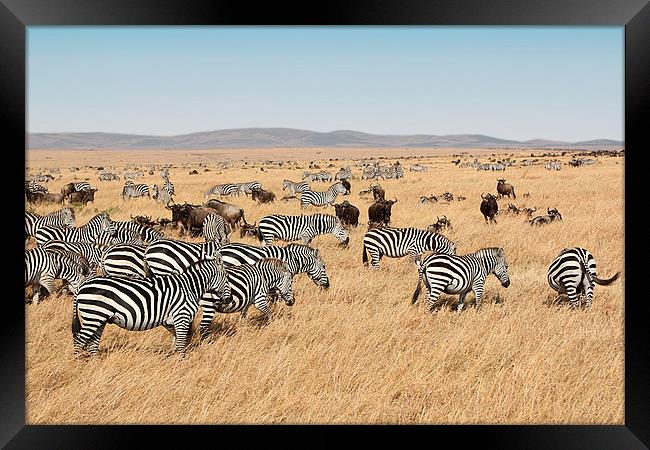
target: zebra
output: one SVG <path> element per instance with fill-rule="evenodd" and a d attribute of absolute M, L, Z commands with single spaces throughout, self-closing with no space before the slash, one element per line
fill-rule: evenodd
<path fill-rule="evenodd" d="M 410 166 L 409 171 L 414 172 L 428 172 L 428 168 L 429 167 L 418 164 L 416 164 Z"/>
<path fill-rule="evenodd" d="M 204 194 L 204 199 L 208 199 L 212 195 L 224 196 L 233 195 L 238 195 L 239 189 L 239 185 L 230 183 L 228 184 L 218 184 L 208 189 Z"/>
<path fill-rule="evenodd" d="M 168 207 L 170 202 L 174 202 L 172 198 L 168 191 L 163 188 L 159 188 L 158 185 L 154 184 L 151 191 L 151 197 L 159 202 L 163 204 Z"/>
<path fill-rule="evenodd" d="M 348 189 L 340 182 L 335 182 L 326 192 L 308 190 L 303 192 L 300 199 L 301 207 L 305 208 L 310 205 L 319 206 L 332 206 L 335 202 L 339 194 L 349 194 Z"/>
<path fill-rule="evenodd" d="M 122 193 L 122 197 L 124 201 L 128 198 L 134 198 L 141 197 L 145 196 L 150 197 L 149 188 L 147 184 L 135 184 L 131 181 L 126 181 Z"/>
<path fill-rule="evenodd" d="M 374 179 L 379 177 L 380 175 L 383 179 L 377 165 L 368 165 L 363 168 L 362 173 L 362 177 L 361 175 L 362 180 L 369 179 Z"/>
<path fill-rule="evenodd" d="M 293 277 L 302 273 L 307 273 L 310 278 L 315 284 L 323 289 L 328 289 L 330 285 L 328 276 L 320 251 L 304 244 L 295 243 L 291 243 L 285 246 L 274 246 L 258 247 L 251 245 L 240 243 L 230 243 L 220 248 L 219 251 L 223 259 L 224 265 L 228 268 L 245 264 L 254 264 L 262 259 L 271 257 L 280 259 L 286 262 L 289 271 Z"/>
<path fill-rule="evenodd" d="M 601 279 L 597 277 L 596 270 L 596 263 L 592 254 L 586 249 L 580 247 L 564 248 L 550 265 L 547 274 L 547 279 L 550 286 L 560 294 L 567 294 L 572 307 L 580 306 L 579 295 L 584 294 L 586 298 L 585 306 L 590 308 L 593 298 L 593 291 L 595 284 L 604 285 L 609 285 L 620 276 L 620 271 L 608 279 Z"/>
<path fill-rule="evenodd" d="M 89 190 L 93 189 L 89 182 L 74 182 L 73 185 L 76 192 L 87 191 L 91 191 Z"/>
<path fill-rule="evenodd" d="M 253 182 L 237 183 L 234 184 L 237 186 L 237 191 L 236 195 L 238 195 L 242 193 L 246 195 L 247 196 L 252 193 L 252 189 L 261 189 L 261 183 L 258 181 L 251 181 Z"/>
<path fill-rule="evenodd" d="M 120 180 L 119 176 L 113 173 L 109 172 L 101 172 L 98 177 L 99 181 L 103 181 Z"/>
<path fill-rule="evenodd" d="M 185 242 L 179 240 L 165 239 L 161 239 L 147 246 L 145 254 L 145 261 L 148 270 L 152 276 L 164 276 L 183 273 L 190 265 L 198 261 L 215 254 L 219 254 L 221 244 L 216 242 L 198 243 Z"/>
<path fill-rule="evenodd" d="M 34 236 L 37 229 L 43 226 L 58 227 L 71 228 L 75 227 L 75 215 L 74 210 L 68 207 L 62 209 L 43 216 L 35 213 L 25 211 L 25 232 L 26 242 L 30 237 Z"/>
<path fill-rule="evenodd" d="M 174 345 L 176 352 L 185 355 L 188 336 L 192 322 L 199 308 L 198 300 L 209 289 L 216 298 L 230 298 L 230 289 L 220 257 L 216 255 L 208 260 L 194 263 L 182 274 L 146 279 L 134 279 L 98 277 L 84 283 L 75 296 L 72 330 L 75 358 L 86 346 L 92 357 L 98 353 L 101 336 L 107 323 L 113 323 L 122 328 L 134 331 L 140 331 L 162 326 L 174 335 Z"/>
<path fill-rule="evenodd" d="M 83 242 L 65 242 L 63 241 L 53 240 L 48 242 L 47 242 L 41 246 L 44 250 L 53 251 L 61 251 L 75 253 L 83 256 L 88 263 L 90 269 L 94 270 L 100 266 L 105 249 L 103 245 Z"/>
<path fill-rule="evenodd" d="M 141 171 L 137 171 L 135 172 L 125 172 L 123 175 L 123 176 L 125 180 L 130 179 L 134 179 L 140 177 L 144 177 L 144 173 Z"/>
<path fill-rule="evenodd" d="M 398 162 L 397 162 L 392 166 L 392 170 L 394 174 L 394 178 L 399 179 L 404 177 L 404 171 L 402 165 Z"/>
<path fill-rule="evenodd" d="M 113 221 L 116 231 L 128 230 L 134 232 L 139 235 L 144 243 L 151 243 L 159 239 L 162 239 L 164 236 L 161 232 L 149 226 L 143 225 L 139 223 L 132 221 Z M 124 237 L 128 237 L 127 234 L 123 234 Z"/>
<path fill-rule="evenodd" d="M 43 297 L 47 296 L 53 292 L 53 283 L 54 279 L 60 278 L 69 283 L 72 292 L 76 293 L 88 273 L 88 269 L 77 262 L 79 260 L 64 252 L 49 251 L 41 248 L 36 248 L 25 252 L 25 287 L 33 286 L 36 291 L 31 302 L 36 306 L 41 298 L 42 287 L 48 292 Z"/>
<path fill-rule="evenodd" d="M 430 251 L 452 255 L 456 255 L 456 245 L 443 235 L 415 228 L 399 228 L 385 227 L 383 228 L 373 228 L 366 232 L 363 239 L 363 249 L 362 260 L 364 265 L 368 266 L 368 253 L 370 256 L 370 268 L 377 269 L 382 256 L 395 257 L 402 257 L 408 255 L 411 260 L 415 262 L 417 257 L 426 251 Z"/>
<path fill-rule="evenodd" d="M 163 182 L 162 189 L 168 193 L 171 198 L 174 195 L 175 191 L 173 183 L 169 180 L 169 174 L 167 169 L 165 169 L 165 171 L 161 173 L 162 179 L 163 177 Z"/>
<path fill-rule="evenodd" d="M 125 229 L 120 229 L 111 234 L 110 232 L 100 232 L 93 243 L 103 246 L 108 246 L 121 243 L 125 243 L 141 245 L 147 245 L 140 234 L 136 231 Z"/>
<path fill-rule="evenodd" d="M 112 236 L 116 230 L 116 226 L 105 211 L 96 215 L 92 218 L 83 226 L 74 228 L 61 228 L 48 226 L 44 226 L 37 229 L 35 233 L 35 237 L 38 245 L 41 245 L 51 240 L 58 240 L 68 242 L 85 242 L 94 243 L 101 232 L 105 232 Z"/>
<path fill-rule="evenodd" d="M 252 265 L 247 264 L 228 268 L 226 272 L 231 295 L 228 302 L 219 302 L 219 294 L 208 290 L 198 302 L 202 310 L 202 317 L 199 327 L 200 333 L 204 338 L 208 335 L 210 326 L 216 312 L 225 313 L 234 313 L 240 311 L 242 316 L 245 317 L 249 306 L 253 305 L 264 315 L 265 320 L 271 316 L 268 301 L 269 294 L 278 291 L 280 295 L 287 305 L 291 306 L 294 302 L 292 287 L 292 276 L 285 261 L 275 258 L 265 258 Z"/>
<path fill-rule="evenodd" d="M 324 172 L 310 173 L 312 172 L 304 172 L 303 175 L 302 179 L 305 180 L 312 182 L 310 181 L 331 181 L 332 177 L 330 173 Z"/>
<path fill-rule="evenodd" d="M 544 166 L 545 169 L 548 170 L 553 170 L 557 171 L 561 170 L 562 165 L 560 162 L 552 161 L 548 161 Z"/>
<path fill-rule="evenodd" d="M 108 246 L 103 253 L 100 263 L 100 268 L 105 276 L 115 277 L 138 278 L 144 278 L 150 275 L 145 259 L 145 253 L 148 245 L 130 244 L 123 244 L 121 243 Z"/>
<path fill-rule="evenodd" d="M 492 273 L 498 278 L 503 287 L 507 288 L 510 284 L 507 262 L 504 249 L 495 247 L 481 249 L 474 253 L 466 255 L 433 254 L 426 257 L 418 267 L 418 281 L 416 289 L 412 297 L 412 305 L 417 301 L 420 291 L 421 281 L 423 280 L 428 290 L 427 302 L 430 310 L 434 309 L 435 303 L 442 292 L 449 294 L 460 294 L 459 302 L 457 306 L 457 311 L 462 311 L 466 295 L 472 290 L 475 295 L 475 306 L 479 308 L 484 292 L 484 285 L 487 276 Z"/>
<path fill-rule="evenodd" d="M 259 232 L 258 237 L 262 242 L 262 246 L 267 246 L 272 244 L 274 239 L 286 241 L 294 241 L 302 239 L 303 244 L 308 244 L 318 235 L 328 233 L 333 235 L 339 241 L 341 246 L 347 246 L 349 242 L 349 233 L 340 220 L 336 216 L 324 214 L 302 215 L 282 215 L 274 214 L 263 217 L 260 221 L 258 225 Z"/>
<path fill-rule="evenodd" d="M 206 243 L 207 242 L 217 242 L 223 244 L 230 243 L 229 236 L 232 231 L 230 224 L 223 219 L 220 215 L 215 213 L 216 214 L 208 214 L 203 221 L 202 226 L 202 232 Z"/>
<path fill-rule="evenodd" d="M 295 196 L 297 192 L 298 193 L 302 193 L 310 189 L 310 185 L 308 181 L 295 182 L 285 179 L 283 182 L 283 191 L 288 189 L 291 196 Z"/>
<path fill-rule="evenodd" d="M 341 168 L 335 175 L 334 179 L 337 180 L 348 180 L 353 178 L 353 174 L 351 168 L 348 166 Z"/>
<path fill-rule="evenodd" d="M 43 186 L 37 182 L 33 180 L 26 180 L 25 183 L 25 191 L 31 193 L 31 194 L 40 193 L 44 193 L 44 194 L 49 192 L 47 187 Z"/>

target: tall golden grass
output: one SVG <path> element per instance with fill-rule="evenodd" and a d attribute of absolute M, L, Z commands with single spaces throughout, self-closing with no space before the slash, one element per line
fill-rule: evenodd
<path fill-rule="evenodd" d="M 512 285 L 507 290 L 491 275 L 480 310 L 469 295 L 463 313 L 454 312 L 457 296 L 441 295 L 442 308 L 431 314 L 422 295 L 415 307 L 410 304 L 417 279 L 417 268 L 406 259 L 384 258 L 376 272 L 361 265 L 362 244 L 369 202 L 357 194 L 368 186 L 355 167 L 351 195 L 344 198 L 360 208 L 362 225 L 352 230 L 349 249 L 340 249 L 332 235 L 320 236 L 311 244 L 322 250 L 332 288 L 321 292 L 304 274 L 294 278 L 295 305 L 274 304 L 272 320 L 263 326 L 253 308 L 244 320 L 237 314 L 217 316 L 212 337 L 204 342 L 194 333 L 186 359 L 173 355 L 171 334 L 161 328 L 143 332 L 129 332 L 112 325 L 103 332 L 98 358 L 74 360 L 71 333 L 72 297 L 56 293 L 38 305 L 26 304 L 26 417 L 28 424 L 257 424 L 261 423 L 482 424 L 622 424 L 624 420 L 624 276 L 609 287 L 596 286 L 593 305 L 590 310 L 573 310 L 556 299 L 545 278 L 548 265 L 563 247 L 583 246 L 594 254 L 602 278 L 624 269 L 623 159 L 598 157 L 598 165 L 551 172 L 540 166 L 508 168 L 503 174 L 453 166 L 450 155 L 436 156 L 434 151 L 418 162 L 429 165 L 429 173 L 408 173 L 408 166 L 417 160 L 400 159 L 406 170 L 404 179 L 381 181 L 388 198 L 399 198 L 393 209 L 393 226 L 425 227 L 444 214 L 452 221 L 453 231 L 447 233 L 463 255 L 491 245 L 505 248 Z M 201 203 L 203 192 L 216 183 L 258 180 L 282 198 L 282 179 L 300 180 L 309 160 L 274 168 L 254 160 L 222 170 L 204 158 L 211 171 L 205 173 L 188 152 L 146 152 L 136 154 L 144 170 L 153 162 L 174 164 L 169 174 L 176 187 L 175 202 Z M 51 193 L 69 181 L 87 178 L 100 189 L 93 204 L 75 208 L 78 226 L 105 209 L 114 220 L 126 220 L 137 214 L 169 218 L 170 212 L 150 199 L 120 200 L 123 182 L 98 182 L 95 171 L 85 167 L 71 174 L 66 167 L 83 165 L 80 153 L 47 154 L 39 151 L 27 156 L 30 170 L 60 165 L 63 179 L 47 183 Z M 481 192 L 496 192 L 496 179 L 504 177 L 515 186 L 517 207 L 537 206 L 542 214 L 549 207 L 558 207 L 564 221 L 539 228 L 531 228 L 522 217 L 497 216 L 497 225 L 486 225 L 479 210 Z M 259 205 L 246 196 L 228 200 L 244 208 L 249 223 L 271 213 L 334 212 L 334 208 L 301 210 L 296 201 Z M 446 192 L 468 197 L 465 201 L 421 207 L 419 196 Z M 352 161 L 332 161 L 324 150 L 318 163 L 333 172 Z M 93 154 L 103 164 L 122 165 L 114 153 Z M 52 205 L 27 208 L 42 214 L 59 208 Z M 150 185 L 162 181 L 157 171 L 143 180 Z M 231 240 L 257 244 L 253 238 L 240 239 L 237 229 Z M 269 150 L 258 159 L 276 159 Z M 509 199 L 499 200 L 499 208 L 506 208 Z M 198 168 L 199 175 L 188 175 L 189 168 Z M 530 156 L 528 152 L 513 154 L 518 159 Z M 475 152 L 484 161 L 490 153 Z M 325 191 L 327 183 L 313 185 Z"/>

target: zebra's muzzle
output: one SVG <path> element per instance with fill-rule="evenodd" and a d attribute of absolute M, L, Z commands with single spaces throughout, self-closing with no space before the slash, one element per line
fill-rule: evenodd
<path fill-rule="evenodd" d="M 510 280 L 509 279 L 504 282 L 502 282 L 502 286 L 506 288 L 509 287 L 510 283 Z"/>

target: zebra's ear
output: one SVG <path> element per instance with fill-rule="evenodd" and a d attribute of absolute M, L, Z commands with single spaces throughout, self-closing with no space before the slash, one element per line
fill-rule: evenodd
<path fill-rule="evenodd" d="M 500 247 L 501 248 L 498 248 L 497 252 L 497 256 L 503 258 L 501 257 L 505 257 L 505 253 L 504 249 Z"/>

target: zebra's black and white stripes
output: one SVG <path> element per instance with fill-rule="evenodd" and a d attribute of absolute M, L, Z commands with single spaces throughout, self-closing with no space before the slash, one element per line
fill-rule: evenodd
<path fill-rule="evenodd" d="M 308 181 L 295 182 L 285 179 L 283 182 L 283 191 L 288 189 L 291 196 L 295 196 L 297 192 L 298 193 L 302 193 L 310 189 L 310 185 Z"/>
<path fill-rule="evenodd" d="M 375 228 L 370 230 L 364 235 L 362 260 L 365 266 L 368 264 L 368 255 L 370 256 L 370 260 L 369 264 L 371 268 L 378 268 L 380 259 L 384 256 L 393 257 L 402 257 L 408 255 L 412 261 L 415 261 L 416 257 L 426 251 L 432 251 L 438 253 L 443 253 L 452 255 L 456 253 L 455 244 L 442 235 L 415 228 L 394 228 L 386 227 L 384 228 Z"/>
<path fill-rule="evenodd" d="M 38 304 L 41 295 L 40 290 L 41 286 L 46 290 L 48 295 L 53 292 L 53 281 L 59 278 L 69 283 L 73 293 L 76 293 L 89 272 L 87 267 L 79 263 L 77 258 L 63 251 L 51 251 L 40 248 L 36 248 L 25 252 L 25 287 L 34 286 L 36 292 L 33 298 L 34 305 Z"/>
<path fill-rule="evenodd" d="M 574 247 L 567 249 L 563 249 L 561 253 L 553 260 L 549 267 L 547 274 L 547 279 L 550 286 L 560 294 L 567 294 L 570 302 L 573 307 L 580 306 L 579 298 L 580 294 L 585 296 L 585 306 L 590 308 L 593 298 L 593 290 L 595 284 L 604 285 L 609 285 L 619 277 L 620 271 L 608 279 L 601 279 L 597 277 L 596 270 L 596 263 L 592 254 L 586 249 L 579 247 Z"/>
<path fill-rule="evenodd" d="M 125 201 L 128 198 L 132 198 L 143 197 L 145 196 L 150 197 L 150 193 L 149 188 L 147 184 L 135 184 L 131 181 L 126 181 L 125 185 L 122 192 L 122 197 Z"/>
<path fill-rule="evenodd" d="M 216 214 L 208 214 L 203 221 L 202 226 L 202 232 L 206 243 L 207 242 L 216 242 L 222 244 L 230 243 L 229 236 L 232 231 L 230 224 L 223 219 L 220 215 L 215 213 Z"/>
<path fill-rule="evenodd" d="M 204 194 L 204 199 L 208 199 L 210 196 L 215 195 L 219 196 L 238 195 L 239 191 L 239 185 L 231 183 L 227 183 L 225 184 L 218 184 L 208 189 Z"/>
<path fill-rule="evenodd" d="M 349 242 L 349 233 L 340 220 L 335 216 L 324 214 L 302 215 L 282 215 L 274 214 L 263 217 L 258 224 L 259 234 L 259 238 L 263 243 L 263 245 L 271 245 L 275 239 L 286 241 L 292 241 L 301 240 L 305 244 L 309 244 L 317 235 L 331 233 L 339 241 L 341 245 L 347 245 Z"/>
<path fill-rule="evenodd" d="M 335 180 L 348 180 L 352 179 L 353 175 L 351 168 L 347 166 L 342 168 L 335 174 Z"/>
<path fill-rule="evenodd" d="M 218 257 L 193 264 L 183 274 L 139 280 L 119 278 L 97 277 L 83 284 L 75 298 L 73 322 L 72 327 L 75 355 L 86 347 L 92 356 L 97 354 L 100 339 L 106 324 L 112 323 L 129 330 L 140 331 L 154 328 L 162 325 L 174 335 L 174 344 L 176 352 L 185 353 L 188 334 L 192 322 L 198 310 L 198 300 L 208 289 L 218 298 L 230 299 L 230 290 L 223 266 Z"/>
<path fill-rule="evenodd" d="M 427 300 L 429 308 L 433 309 L 438 298 L 442 292 L 449 294 L 461 294 L 457 309 L 459 312 L 463 308 L 466 295 L 472 290 L 475 295 L 476 306 L 479 307 L 484 293 L 485 278 L 492 272 L 506 289 L 510 284 L 508 272 L 508 265 L 503 248 L 492 248 L 482 249 L 474 253 L 467 255 L 432 254 L 425 258 L 419 266 L 418 284 L 412 298 L 414 304 L 419 296 L 421 280 L 429 290 Z"/>
<path fill-rule="evenodd" d="M 149 245 L 146 250 L 145 255 L 145 262 L 150 273 L 155 276 L 163 276 L 183 273 L 188 267 L 196 262 L 219 254 L 220 243 L 215 242 L 199 243 L 193 243 L 169 239 L 161 239 Z"/>
<path fill-rule="evenodd" d="M 344 194 L 349 193 L 348 189 L 340 182 L 332 184 L 328 190 L 323 192 L 317 191 L 307 190 L 303 192 L 300 199 L 302 208 L 306 207 L 309 205 L 320 206 L 333 205 L 335 202 L 339 194 Z"/>
<path fill-rule="evenodd" d="M 102 245 L 94 243 L 78 242 L 68 242 L 53 240 L 45 243 L 38 247 L 50 251 L 60 251 L 76 253 L 84 257 L 87 261 L 91 269 L 95 269 L 100 266 L 103 254 L 105 249 Z"/>
<path fill-rule="evenodd" d="M 44 216 L 34 213 L 25 211 L 25 235 L 26 239 L 32 236 L 35 236 L 36 230 L 44 226 L 62 228 L 74 228 L 75 224 L 75 214 L 73 209 L 67 207 Z"/>
<path fill-rule="evenodd" d="M 62 228 L 47 226 L 40 227 L 35 231 L 35 236 L 38 246 L 52 240 L 56 240 L 68 242 L 82 242 L 95 243 L 98 236 L 103 232 L 112 235 L 116 232 L 116 228 L 106 212 L 102 212 L 90 219 L 85 225 L 75 228 Z"/>
<path fill-rule="evenodd" d="M 106 248 L 102 256 L 100 263 L 100 268 L 105 276 L 127 278 L 144 278 L 150 275 L 145 261 L 146 245 L 130 244 L 115 244 Z"/>
<path fill-rule="evenodd" d="M 219 294 L 209 290 L 204 294 L 199 302 L 203 313 L 199 328 L 203 336 L 207 335 L 211 323 L 216 312 L 225 313 L 234 313 L 240 311 L 244 317 L 249 306 L 254 305 L 267 319 L 270 315 L 270 309 L 268 303 L 268 298 L 270 293 L 277 291 L 288 306 L 292 306 L 294 302 L 292 287 L 292 276 L 285 262 L 276 258 L 265 258 L 252 265 L 247 264 L 229 268 L 226 272 L 231 294 L 229 301 L 220 301 Z"/>

